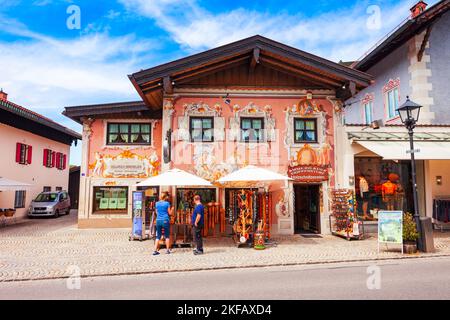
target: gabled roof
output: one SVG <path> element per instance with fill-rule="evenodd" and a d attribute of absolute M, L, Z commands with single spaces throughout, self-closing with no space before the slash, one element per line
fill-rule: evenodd
<path fill-rule="evenodd" d="M 257 35 L 177 60 L 134 73 L 129 78 L 144 101 L 153 108 L 157 109 L 162 107 L 162 98 L 165 93 L 172 93 L 173 87 L 186 82 L 193 78 L 209 74 L 244 63 L 249 65 L 249 71 L 259 64 L 320 84 L 325 88 L 340 89 L 346 84 L 353 83 L 355 88 L 364 88 L 371 84 L 372 77 L 367 74 L 286 45 L 261 36 Z"/>
<path fill-rule="evenodd" d="M 57 123 L 56 122 L 33 111 L 7 100 L 0 100 L 0 123 L 4 123 L 8 125 L 40 135 L 48 138 L 54 140 L 68 144 L 72 144 L 72 141 L 81 140 L 81 135 L 74 131 Z"/>
<path fill-rule="evenodd" d="M 90 117 L 94 118 L 99 116 L 114 115 L 134 113 L 143 113 L 147 116 L 153 118 L 158 119 L 162 117 L 162 112 L 149 112 L 148 106 L 142 101 L 131 101 L 129 102 L 123 102 L 103 104 L 88 105 L 76 106 L 71 106 L 65 107 L 64 115 L 79 123 L 82 123 L 82 117 Z"/>
<path fill-rule="evenodd" d="M 450 9 L 450 0 L 442 0 L 437 3 L 423 12 L 415 18 L 409 18 L 396 29 L 392 32 L 389 35 L 366 54 L 352 65 L 352 67 L 358 70 L 366 72 L 369 69 L 392 52 L 401 46 L 415 35 L 420 33 L 431 25 L 445 13 Z"/>

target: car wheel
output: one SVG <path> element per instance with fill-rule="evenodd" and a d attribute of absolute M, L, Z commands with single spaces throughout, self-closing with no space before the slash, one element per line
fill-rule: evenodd
<path fill-rule="evenodd" d="M 59 216 L 59 210 L 56 210 L 54 216 L 54 218 L 58 218 Z"/>

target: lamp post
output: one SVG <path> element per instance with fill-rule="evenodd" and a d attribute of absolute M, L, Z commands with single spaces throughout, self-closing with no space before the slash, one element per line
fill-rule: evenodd
<path fill-rule="evenodd" d="M 420 222 L 420 218 L 418 206 L 418 198 L 416 172 L 415 158 L 414 141 L 414 131 L 413 131 L 416 126 L 422 106 L 411 101 L 408 96 L 406 102 L 397 109 L 399 115 L 402 122 L 408 130 L 410 144 L 411 164 L 411 169 L 413 189 L 414 211 L 414 219 L 416 223 L 416 227 L 419 234 L 418 243 L 418 249 L 422 251 L 423 250 L 421 226 Z"/>

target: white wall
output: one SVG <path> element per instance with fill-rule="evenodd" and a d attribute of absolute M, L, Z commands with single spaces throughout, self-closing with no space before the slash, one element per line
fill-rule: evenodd
<path fill-rule="evenodd" d="M 62 187 L 64 191 L 68 189 L 69 167 L 69 160 L 70 146 L 21 130 L 2 124 L 0 124 L 0 145 L 1 149 L 0 160 L 0 176 L 5 178 L 27 183 L 33 186 L 26 191 L 25 208 L 16 210 L 16 218 L 25 218 L 30 202 L 42 191 L 44 186 L 50 186 L 53 192 L 58 187 Z M 65 170 L 60 170 L 43 166 L 43 149 L 50 149 L 54 151 L 63 153 L 67 155 L 67 165 Z M 23 165 L 15 162 L 16 150 L 16 144 L 17 142 L 32 146 L 32 163 L 29 165 Z M 0 208 L 14 208 L 15 192 L 13 191 L 0 192 Z"/>

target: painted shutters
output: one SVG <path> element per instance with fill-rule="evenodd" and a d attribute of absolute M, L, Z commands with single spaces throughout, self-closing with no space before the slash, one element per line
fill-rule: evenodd
<path fill-rule="evenodd" d="M 214 141 L 224 141 L 225 139 L 225 118 L 223 117 L 214 117 Z"/>
<path fill-rule="evenodd" d="M 190 141 L 189 122 L 189 117 L 185 116 L 180 116 L 182 117 L 178 117 L 178 123 L 177 140 L 179 141 L 183 141 L 187 142 Z"/>
<path fill-rule="evenodd" d="M 51 166 L 52 168 L 55 167 L 56 155 L 56 153 L 52 151 L 51 152 Z"/>
<path fill-rule="evenodd" d="M 21 143 L 17 143 L 16 146 L 16 163 L 21 163 L 21 148 L 22 144 Z"/>
<path fill-rule="evenodd" d="M 32 146 L 27 146 L 27 164 L 31 164 L 32 162 Z"/>
<path fill-rule="evenodd" d="M 16 143 L 16 154 L 15 159 L 16 163 L 22 164 L 24 165 L 31 164 L 32 160 L 32 146 L 20 143 Z"/>

